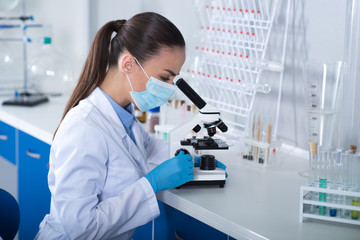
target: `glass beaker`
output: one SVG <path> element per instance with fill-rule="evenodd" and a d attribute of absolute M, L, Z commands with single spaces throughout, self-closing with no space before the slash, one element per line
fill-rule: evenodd
<path fill-rule="evenodd" d="M 340 62 L 307 62 L 305 65 L 305 84 L 304 88 L 305 92 L 305 105 L 309 142 L 317 142 L 320 147 L 327 149 L 332 145 L 332 140 L 338 109 L 339 109 L 341 88 L 344 71 L 344 63 L 339 61 Z"/>

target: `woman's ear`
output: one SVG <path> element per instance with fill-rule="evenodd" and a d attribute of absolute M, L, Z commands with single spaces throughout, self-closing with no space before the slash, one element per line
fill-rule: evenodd
<path fill-rule="evenodd" d="M 119 58 L 118 66 L 119 70 L 125 74 L 127 74 L 131 73 L 134 69 L 136 64 L 133 56 L 129 53 L 124 53 L 122 57 Z"/>

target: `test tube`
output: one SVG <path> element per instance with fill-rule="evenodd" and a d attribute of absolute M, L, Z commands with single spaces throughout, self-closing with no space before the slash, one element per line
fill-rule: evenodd
<path fill-rule="evenodd" d="M 357 220 L 359 217 L 359 211 L 353 210 L 351 210 L 351 217 L 353 220 Z M 359 199 L 360 198 L 356 197 L 352 199 L 352 205 L 355 206 L 359 206 Z"/>
<path fill-rule="evenodd" d="M 261 116 L 258 116 L 256 127 L 256 129 L 255 140 L 259 142 L 261 139 L 260 140 L 261 134 Z M 255 147 L 254 152 L 254 157 L 256 161 L 260 161 L 258 160 L 259 156 L 259 147 Z"/>
<path fill-rule="evenodd" d="M 356 153 L 356 147 L 355 145 L 351 145 L 348 151 L 345 152 L 342 157 L 343 164 L 342 175 L 342 181 L 343 181 L 342 185 L 342 189 L 345 191 L 351 191 L 353 188 L 353 181 L 352 177 L 353 173 L 355 158 L 356 158 L 355 151 Z M 352 197 L 343 195 L 342 200 L 342 204 L 345 205 L 352 205 Z M 342 209 L 341 214 L 342 217 L 347 218 L 350 216 L 350 210 L 346 209 Z M 356 204 L 356 201 L 353 203 Z M 356 215 L 355 211 L 354 214 Z"/>
<path fill-rule="evenodd" d="M 318 186 L 317 185 L 317 172 L 318 161 L 317 146 L 317 142 L 310 142 L 309 145 L 310 145 L 309 158 L 309 186 L 314 187 Z M 313 196 L 316 200 L 317 194 L 316 196 L 316 192 L 311 192 L 310 195 L 311 200 L 313 200 Z M 311 205 L 310 208 L 310 212 L 314 212 L 314 205 Z"/>
<path fill-rule="evenodd" d="M 251 132 L 249 133 L 252 140 L 256 139 L 255 138 L 255 129 L 256 115 L 252 113 L 250 113 L 249 119 L 251 119 L 249 125 L 249 129 L 251 125 Z M 253 145 L 249 145 L 246 154 L 242 157 L 245 159 L 252 161 L 254 159 L 253 154 L 254 147 Z"/>
<path fill-rule="evenodd" d="M 327 188 L 327 173 L 328 175 L 327 166 L 328 152 L 326 151 L 320 151 L 320 155 L 319 172 L 319 187 L 322 188 Z M 319 192 L 319 201 L 326 202 L 326 193 L 322 192 Z M 319 206 L 319 215 L 325 215 L 326 213 L 326 207 L 324 206 Z"/>
<path fill-rule="evenodd" d="M 342 189 L 343 187 L 343 152 L 341 148 L 337 148 L 336 150 L 331 151 L 329 161 L 330 181 L 329 187 L 332 189 Z M 332 203 L 341 203 L 343 200 L 342 196 L 337 194 L 330 194 L 329 199 Z M 338 214 L 336 213 L 338 212 L 336 208 L 330 208 L 330 216 L 334 217 Z M 342 213 L 342 209 L 340 212 Z"/>
<path fill-rule="evenodd" d="M 343 153 L 342 160 L 341 179 L 341 189 L 344 191 L 349 191 L 349 175 L 348 173 L 349 165 L 350 151 L 345 151 L 347 152 Z M 348 200 L 349 197 L 345 195 L 344 194 L 341 198 L 341 203 L 344 205 L 348 205 L 349 199 Z M 341 217 L 345 217 L 349 216 L 349 210 L 345 209 L 341 209 Z"/>
<path fill-rule="evenodd" d="M 316 186 L 317 174 L 318 159 L 317 150 L 317 142 L 310 142 L 310 147 L 309 166 L 309 186 L 313 186 L 314 187 Z"/>
<path fill-rule="evenodd" d="M 353 188 L 352 188 L 354 192 L 360 192 L 360 156 L 359 154 L 355 155 L 354 153 L 354 156 L 352 164 L 352 184 Z M 355 220 L 357 220 L 359 217 L 359 211 L 353 210 L 351 210 L 351 218 Z M 353 197 L 352 200 L 352 205 L 355 206 L 359 206 L 359 198 L 357 197 Z"/>
<path fill-rule="evenodd" d="M 271 143 L 272 133 L 272 124 L 270 121 L 267 126 L 266 142 L 269 144 Z M 267 148 L 266 157 L 265 161 L 269 161 L 269 158 L 270 148 L 271 147 Z"/>

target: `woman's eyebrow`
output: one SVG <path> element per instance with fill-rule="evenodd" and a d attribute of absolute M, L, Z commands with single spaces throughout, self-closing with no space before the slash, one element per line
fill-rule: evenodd
<path fill-rule="evenodd" d="M 175 76 L 179 74 L 180 73 L 176 74 L 172 71 L 168 69 L 162 69 L 168 72 L 173 76 Z"/>

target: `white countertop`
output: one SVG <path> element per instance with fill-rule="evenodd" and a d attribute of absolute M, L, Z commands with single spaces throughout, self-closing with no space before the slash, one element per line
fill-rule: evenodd
<path fill-rule="evenodd" d="M 356 226 L 312 220 L 307 220 L 303 223 L 299 223 L 299 204 L 300 186 L 306 183 L 307 179 L 301 177 L 298 172 L 307 168 L 307 160 L 282 152 L 277 152 L 278 163 L 264 170 L 245 165 L 235 152 L 230 150 L 222 153 L 222 161 L 226 164 L 229 177 L 224 188 L 200 186 L 184 187 L 180 189 L 175 189 L 158 193 L 159 200 L 237 239 L 337 239 L 360 239 L 360 227 Z M 13 126 L 51 145 L 52 136 L 61 118 L 67 100 L 66 96 L 61 98 L 51 98 L 50 102 L 34 107 L 0 106 L 0 120 Z M 0 102 L 8 98 L 1 97 Z"/>
<path fill-rule="evenodd" d="M 66 97 L 56 97 L 50 98 L 49 102 L 45 103 L 35 106 L 31 107 L 21 106 L 6 106 L 0 105 L 0 120 L 13 126 L 18 129 L 27 133 L 51 145 L 53 135 L 59 123 L 69 96 Z M 2 96 L 0 99 L 1 104 L 5 100 L 12 98 Z"/>
<path fill-rule="evenodd" d="M 286 153 L 280 152 L 276 153 L 279 160 L 277 164 L 265 169 L 259 169 L 245 164 L 230 151 L 222 161 L 227 167 L 227 171 L 229 176 L 223 189 L 216 187 L 186 187 L 158 193 L 159 200 L 237 239 L 312 239 L 316 240 L 323 239 L 360 239 L 360 227 L 358 226 L 316 221 L 308 219 L 299 224 L 299 208 L 300 186 L 307 183 L 307 179 L 300 176 L 298 172 L 307 169 L 307 161 L 301 158 L 292 156 Z"/>

